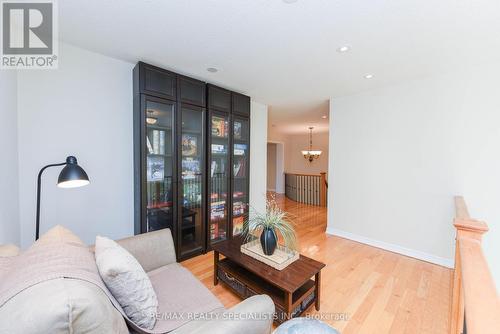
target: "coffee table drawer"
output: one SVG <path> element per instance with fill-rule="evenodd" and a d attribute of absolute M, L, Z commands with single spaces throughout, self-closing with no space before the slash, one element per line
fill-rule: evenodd
<path fill-rule="evenodd" d="M 247 286 L 241 282 L 238 278 L 234 277 L 229 273 L 228 273 L 221 268 L 218 268 L 218 272 L 217 274 L 218 278 L 229 286 L 239 295 L 243 298 L 247 298 Z"/>

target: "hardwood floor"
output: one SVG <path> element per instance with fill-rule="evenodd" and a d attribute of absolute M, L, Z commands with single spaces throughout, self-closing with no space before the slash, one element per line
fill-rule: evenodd
<path fill-rule="evenodd" d="M 281 196 L 276 196 L 276 200 L 284 210 L 295 216 L 295 223 L 302 254 L 327 264 L 322 273 L 321 311 L 316 311 L 311 306 L 306 314 L 317 316 L 345 334 L 352 333 L 429 333 L 436 334 L 449 332 L 449 318 L 452 270 L 446 268 L 334 236 L 326 235 L 326 208 L 311 206 L 291 201 Z M 221 301 L 227 308 L 242 301 L 223 284 L 213 287 L 213 254 L 211 252 L 181 263 L 204 283 Z M 342 314 L 347 315 L 347 320 L 339 319 Z"/>

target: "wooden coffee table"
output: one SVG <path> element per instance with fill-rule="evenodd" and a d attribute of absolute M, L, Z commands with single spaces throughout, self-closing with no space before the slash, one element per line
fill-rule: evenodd
<path fill-rule="evenodd" d="M 310 306 L 314 303 L 316 310 L 320 310 L 320 297 L 321 269 L 325 267 L 325 264 L 301 255 L 299 259 L 280 271 L 270 266 L 244 254 L 240 250 L 242 239 L 238 237 L 212 245 L 214 252 L 214 285 L 218 284 L 219 280 L 225 283 L 238 295 L 244 299 L 257 294 L 268 294 L 274 302 L 276 309 L 276 322 L 281 323 L 291 318 L 299 316 Z M 220 254 L 225 257 L 221 261 Z"/>

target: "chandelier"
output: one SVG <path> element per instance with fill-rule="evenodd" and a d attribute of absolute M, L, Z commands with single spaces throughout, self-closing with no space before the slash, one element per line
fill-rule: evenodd
<path fill-rule="evenodd" d="M 309 137 L 309 149 L 307 150 L 302 150 L 301 152 L 305 159 L 306 159 L 310 162 L 311 162 L 315 159 L 318 159 L 320 156 L 322 152 L 321 150 L 313 150 L 312 147 L 312 133 L 313 127 L 309 127 L 310 132 Z"/>

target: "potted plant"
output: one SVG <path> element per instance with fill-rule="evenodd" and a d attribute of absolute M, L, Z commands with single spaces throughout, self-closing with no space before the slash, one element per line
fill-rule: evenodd
<path fill-rule="evenodd" d="M 297 250 L 297 240 L 294 228 L 289 214 L 279 208 L 274 198 L 266 199 L 266 213 L 264 214 L 256 212 L 244 221 L 243 228 L 243 235 L 246 242 L 256 237 L 260 232 L 260 242 L 265 255 L 272 255 L 274 252 L 278 243 L 278 238 L 277 231 L 282 237 L 284 246 L 292 250 Z"/>

